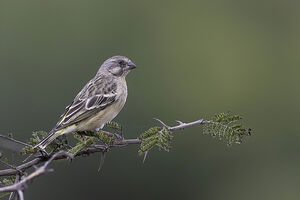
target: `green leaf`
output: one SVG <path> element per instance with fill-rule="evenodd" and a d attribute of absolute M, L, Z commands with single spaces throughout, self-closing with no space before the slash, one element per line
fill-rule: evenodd
<path fill-rule="evenodd" d="M 139 154 L 142 155 L 144 154 L 156 146 L 160 149 L 164 150 L 168 152 L 171 147 L 171 143 L 173 136 L 172 137 L 172 132 L 167 129 L 169 128 L 163 127 L 157 127 L 157 126 L 149 129 L 140 135 L 139 139 L 143 140 L 142 141 L 142 143 L 140 145 Z"/>
<path fill-rule="evenodd" d="M 119 123 L 112 121 L 105 124 L 105 126 L 109 128 L 113 129 L 120 133 L 122 132 L 122 127 Z"/>
<path fill-rule="evenodd" d="M 225 113 L 221 113 L 217 114 L 211 119 L 206 121 L 203 128 L 204 134 L 209 135 L 213 137 L 218 137 L 219 139 L 224 141 L 229 145 L 242 143 L 245 137 L 251 135 L 251 130 L 250 128 L 246 128 L 242 125 L 241 121 L 242 119 L 243 118 L 238 115 L 233 115 L 229 112 Z"/>

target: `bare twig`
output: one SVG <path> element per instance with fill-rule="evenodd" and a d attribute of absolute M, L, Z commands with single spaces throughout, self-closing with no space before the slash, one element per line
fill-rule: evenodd
<path fill-rule="evenodd" d="M 148 153 L 148 151 L 146 151 L 144 155 L 143 162 L 144 163 L 145 163 Z"/>
<path fill-rule="evenodd" d="M 0 170 L 0 176 L 5 176 L 14 175 L 19 173 L 19 171 L 24 171 L 29 168 L 31 168 L 31 167 L 40 163 L 41 163 L 47 159 L 43 157 L 38 157 L 34 159 L 17 167 L 15 168 L 17 169 L 10 169 Z"/>
<path fill-rule="evenodd" d="M 22 190 L 18 190 L 17 193 L 18 191 L 19 198 L 20 200 L 24 200 L 24 195 Z"/>
<path fill-rule="evenodd" d="M 171 127 L 165 124 L 162 120 L 155 118 L 153 118 L 157 121 L 164 127 L 171 131 L 181 130 L 187 127 L 190 127 L 195 125 L 199 125 L 204 124 L 209 122 L 202 119 L 198 120 L 193 122 L 185 123 L 181 121 L 177 120 L 175 121 L 179 123 L 179 125 Z"/>
<path fill-rule="evenodd" d="M 98 170 L 98 172 L 101 170 L 104 164 L 105 159 L 106 155 L 107 152 L 102 151 L 101 153 L 100 162 Z"/>
<path fill-rule="evenodd" d="M 10 197 L 9 195 L 9 200 L 11 200 L 15 199 L 16 193 L 17 192 L 11 192 Z M 18 183 L 21 179 L 21 176 L 18 174 L 17 173 L 14 184 Z"/>
<path fill-rule="evenodd" d="M 182 122 L 177 120 L 177 121 L 179 124 L 179 125 L 171 127 L 168 127 L 168 128 L 170 131 L 181 130 L 185 128 L 190 127 L 196 125 L 201 125 L 209 122 L 204 120 L 205 119 L 201 119 L 193 122 L 188 123 L 184 123 Z"/>
<path fill-rule="evenodd" d="M 61 151 L 57 153 L 50 157 L 50 159 L 45 162 L 41 167 L 37 167 L 35 171 L 26 177 L 19 181 L 11 185 L 3 187 L 0 188 L 0 193 L 7 192 L 13 192 L 17 191 L 19 195 L 19 198 L 22 199 L 23 197 L 23 193 L 22 191 L 26 186 L 28 182 L 43 174 L 54 171 L 52 169 L 48 169 L 48 165 L 55 159 L 61 157 L 67 157 L 71 158 L 74 157 L 70 154 L 64 151 Z"/>
<path fill-rule="evenodd" d="M 153 118 L 160 123 L 163 127 L 168 127 L 164 122 L 157 118 Z"/>
<path fill-rule="evenodd" d="M 32 146 L 28 144 L 21 141 L 16 140 L 13 138 L 8 136 L 2 135 L 0 133 L 0 138 L 4 138 L 13 142 L 26 146 Z"/>

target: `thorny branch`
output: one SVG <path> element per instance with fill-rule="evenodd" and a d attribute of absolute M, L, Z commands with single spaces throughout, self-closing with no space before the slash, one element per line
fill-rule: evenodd
<path fill-rule="evenodd" d="M 127 139 L 115 140 L 114 143 L 108 146 L 106 145 L 93 145 L 90 147 L 84 149 L 75 155 L 76 157 L 84 155 L 88 155 L 93 153 L 102 152 L 106 150 L 107 148 L 125 146 L 132 144 L 139 144 L 143 141 L 142 140 L 137 138 L 138 139 Z M 50 159 L 50 158 L 45 155 L 41 156 L 39 156 L 25 163 L 18 166 L 13 169 L 10 169 L 0 170 L 0 177 L 3 176 L 15 175 L 25 171 L 26 170 L 32 167 L 41 163 L 45 162 Z M 177 126 L 172 127 L 168 127 L 168 129 L 173 130 L 173 131 L 182 129 L 199 124 L 203 124 L 205 120 L 199 120 L 194 122 L 188 123 L 182 123 L 182 122 Z M 68 156 L 62 154 L 57 156 L 53 159 L 56 160 L 66 159 L 67 157 Z M 161 120 L 157 119 L 155 119 L 165 126 L 167 126 Z M 113 134 L 111 133 L 107 132 L 109 133 L 107 134 Z"/>
<path fill-rule="evenodd" d="M 124 140 L 117 141 L 116 140 L 114 144 L 108 146 L 106 145 L 93 145 L 84 149 L 74 156 L 76 156 L 76 157 L 84 155 L 88 155 L 93 153 L 105 151 L 108 147 L 118 147 L 123 145 L 136 144 L 140 144 L 142 140 L 136 139 L 122 139 Z M 18 166 L 14 169 L 10 169 L 0 170 L 0 177 L 2 176 L 6 176 L 15 175 L 28 169 L 34 166 L 47 161 L 47 160 L 51 159 L 51 157 L 47 157 L 47 155 L 42 155 L 44 156 L 39 156 L 23 164 Z M 62 155 L 58 155 L 53 159 L 56 160 L 60 160 L 68 158 L 66 155 L 60 154 Z"/>
<path fill-rule="evenodd" d="M 48 169 L 48 165 L 54 160 L 57 158 L 62 157 L 66 157 L 73 158 L 73 155 L 70 154 L 64 151 L 60 151 L 49 158 L 43 165 L 39 167 L 35 167 L 36 170 L 32 173 L 26 177 L 20 180 L 21 179 L 17 178 L 21 175 L 17 175 L 15 183 L 12 185 L 7 186 L 0 188 L 0 193 L 7 192 L 17 192 L 19 196 L 20 200 L 23 200 L 24 198 L 23 191 L 26 187 L 28 182 L 32 181 L 35 178 L 39 176 L 53 171 L 53 169 Z"/>
<path fill-rule="evenodd" d="M 222 126 L 237 121 L 242 118 L 235 116 L 231 117 L 229 114 L 225 114 L 216 115 L 214 121 L 209 121 L 202 119 L 188 123 L 177 121 L 179 125 L 173 126 L 169 126 L 160 120 L 155 118 L 162 126 L 157 133 L 159 142 L 155 141 L 147 140 L 150 138 L 156 138 L 150 130 L 150 129 L 143 134 L 139 137 L 134 139 L 125 139 L 121 137 L 115 137 L 115 139 L 112 143 L 106 144 L 94 144 L 90 146 L 86 147 L 82 149 L 74 155 L 71 154 L 66 151 L 60 151 L 54 155 L 50 155 L 42 154 L 32 158 L 33 159 L 16 167 L 11 167 L 8 169 L 0 170 L 0 177 L 3 177 L 15 175 L 16 177 L 15 182 L 9 186 L 0 187 L 0 193 L 4 193 L 11 192 L 9 199 L 13 199 L 17 193 L 20 200 L 24 199 L 23 191 L 26 187 L 29 182 L 39 176 L 53 171 L 53 169 L 49 169 L 48 166 L 52 161 L 57 160 L 61 160 L 69 158 L 73 159 L 74 156 L 78 157 L 95 153 L 100 152 L 102 156 L 99 170 L 103 164 L 105 154 L 109 148 L 116 147 L 122 147 L 133 144 L 137 144 L 144 145 L 144 151 L 141 151 L 144 156 L 144 160 L 145 160 L 149 150 L 152 148 L 154 143 L 160 148 L 165 148 L 168 152 L 168 147 L 163 146 L 160 142 L 167 138 L 168 141 L 173 136 L 167 135 L 173 131 L 182 130 L 185 128 L 197 125 L 202 125 L 207 126 L 213 130 L 219 128 L 214 124 L 218 123 L 222 125 Z M 235 131 L 241 138 L 246 130 L 240 124 L 235 126 L 229 127 L 227 131 Z M 25 171 L 32 168 L 36 170 L 28 175 L 24 176 Z M 109 136 L 116 135 L 106 131 L 103 131 L 104 134 Z M 227 130 L 222 130 L 222 135 L 219 134 L 219 137 L 224 137 L 224 132 Z M 144 136 L 150 133 L 150 137 L 146 138 Z M 208 126 L 213 123 L 214 123 L 213 128 Z M 43 164 L 41 166 L 37 167 L 39 164 Z M 249 136 L 251 130 L 249 128 Z M 217 134 L 213 133 L 213 137 Z M 29 144 L 24 143 L 25 146 Z M 166 138 L 162 138 L 163 135 Z M 146 147 L 152 146 L 152 147 L 148 148 Z"/>

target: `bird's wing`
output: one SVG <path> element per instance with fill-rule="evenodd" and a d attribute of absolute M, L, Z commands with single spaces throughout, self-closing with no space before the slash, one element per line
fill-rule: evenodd
<path fill-rule="evenodd" d="M 116 101 L 117 91 L 117 84 L 113 82 L 113 80 L 106 77 L 101 76 L 91 80 L 82 90 L 76 97 L 72 103 L 68 106 L 66 108 L 65 112 L 61 116 L 57 124 L 54 129 L 59 130 L 79 122 L 92 116 L 98 112 L 104 109 Z"/>

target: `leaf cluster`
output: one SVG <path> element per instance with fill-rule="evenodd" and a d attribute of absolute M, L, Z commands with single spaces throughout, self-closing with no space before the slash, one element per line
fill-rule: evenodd
<path fill-rule="evenodd" d="M 169 127 L 161 127 L 155 126 L 142 133 L 139 138 L 142 142 L 140 145 L 139 154 L 142 155 L 144 154 L 156 146 L 160 149 L 164 150 L 168 152 L 170 150 L 171 146 L 171 142 L 173 137 L 172 132 L 167 128 Z"/>
<path fill-rule="evenodd" d="M 221 113 L 217 114 L 209 120 L 204 123 L 204 125 L 203 130 L 204 134 L 219 138 L 219 139 L 224 141 L 228 144 L 226 145 L 238 144 L 242 143 L 244 139 L 246 136 L 250 136 L 252 131 L 250 128 L 246 128 L 242 125 L 241 121 L 242 119 L 243 118 L 238 115 L 234 115 L 229 112 L 225 112 L 227 113 Z"/>
<path fill-rule="evenodd" d="M 15 182 L 16 176 L 14 175 L 10 175 L 12 176 L 3 177 L 5 178 L 0 178 L 0 186 L 2 187 L 6 186 L 11 185 Z M 2 198 L 11 194 L 8 192 L 5 193 L 1 193 L 0 196 L 0 198 Z"/>

